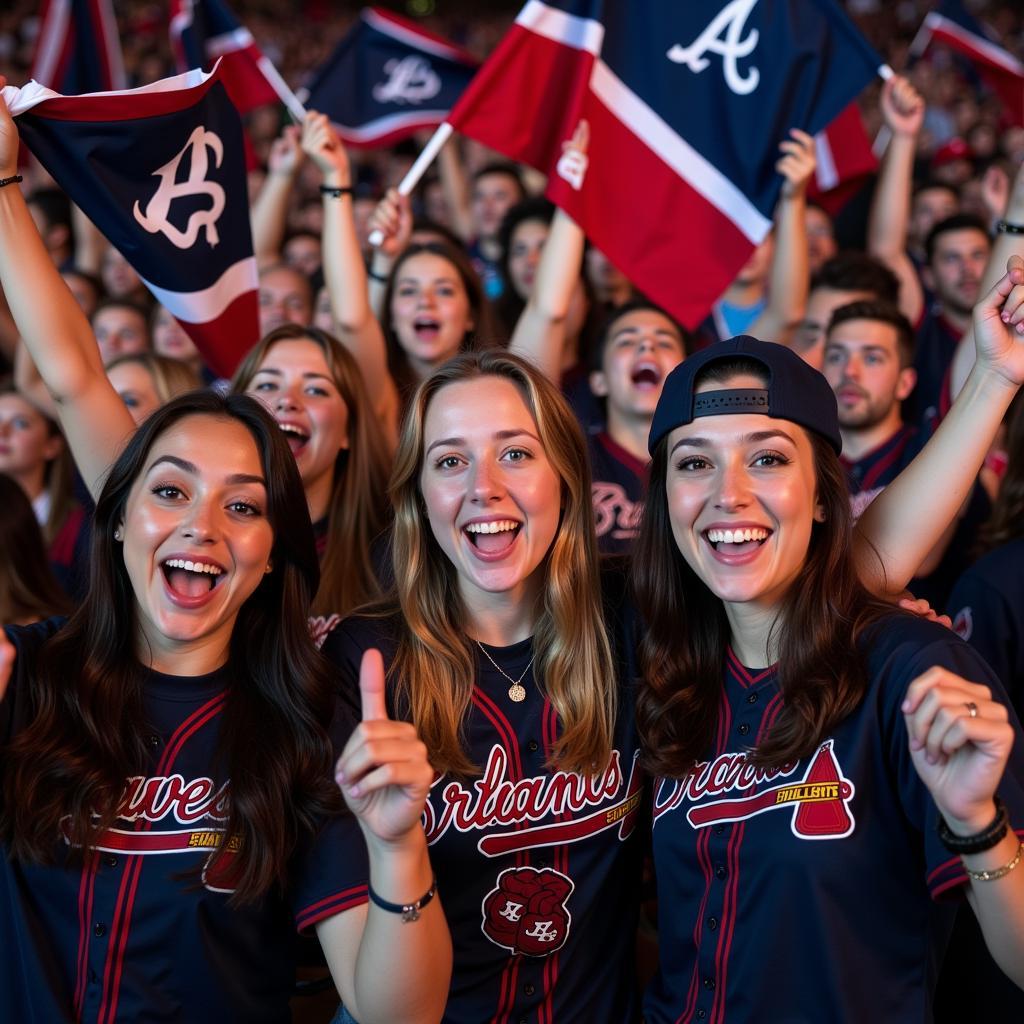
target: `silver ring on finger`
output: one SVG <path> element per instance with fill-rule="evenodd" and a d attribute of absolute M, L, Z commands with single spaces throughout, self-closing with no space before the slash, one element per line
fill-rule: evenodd
<path fill-rule="evenodd" d="M 978 709 L 976 704 L 972 701 L 968 702 L 965 702 L 965 706 L 967 709 L 969 717 L 973 719 L 978 717 Z"/>

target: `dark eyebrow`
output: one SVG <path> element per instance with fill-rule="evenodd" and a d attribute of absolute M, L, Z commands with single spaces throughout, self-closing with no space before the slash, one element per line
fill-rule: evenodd
<path fill-rule="evenodd" d="M 278 377 L 283 376 L 283 371 L 272 367 L 264 367 L 256 370 L 254 376 L 263 373 L 270 374 Z M 311 371 L 302 373 L 302 377 L 306 379 L 313 378 L 317 378 L 326 380 L 333 382 L 331 377 L 327 374 Z"/>
<path fill-rule="evenodd" d="M 773 429 L 774 430 L 760 431 L 745 435 L 740 442 L 745 444 L 758 443 L 776 438 L 783 438 L 795 446 L 796 442 L 790 435 L 781 430 Z M 670 451 L 670 456 L 680 447 L 708 448 L 712 446 L 712 442 L 708 438 L 696 436 L 698 437 L 685 437 L 679 440 Z"/>
<path fill-rule="evenodd" d="M 198 475 L 199 471 L 195 464 L 172 455 L 163 455 L 150 464 L 147 470 L 147 474 L 161 464 L 166 462 L 191 475 Z M 239 473 L 229 475 L 224 482 L 230 485 L 253 483 L 266 487 L 266 481 L 262 476 Z"/>
<path fill-rule="evenodd" d="M 529 437 L 539 444 L 542 442 L 532 433 L 524 429 L 509 429 L 507 430 L 497 431 L 493 436 L 499 440 L 507 440 L 519 436 L 525 436 Z M 428 455 L 434 448 L 441 447 L 458 447 L 466 444 L 466 439 L 461 437 L 452 437 L 435 440 L 426 450 L 425 455 Z"/>

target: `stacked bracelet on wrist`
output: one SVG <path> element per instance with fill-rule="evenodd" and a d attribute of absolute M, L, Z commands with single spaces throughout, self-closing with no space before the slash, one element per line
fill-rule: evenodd
<path fill-rule="evenodd" d="M 0 188 L 13 184 L 21 183 L 24 180 L 21 174 L 15 174 L 15 175 L 3 178 L 0 178 Z"/>
<path fill-rule="evenodd" d="M 371 267 L 367 269 L 367 276 L 380 283 L 386 283 L 390 275 L 377 272 Z"/>
<path fill-rule="evenodd" d="M 352 186 L 332 186 L 320 184 L 320 193 L 324 196 L 329 196 L 335 198 L 340 198 L 345 195 L 354 196 L 354 190 Z"/>
<path fill-rule="evenodd" d="M 383 910 L 392 913 L 401 914 L 403 924 L 417 921 L 420 917 L 420 912 L 433 898 L 437 890 L 436 877 L 432 879 L 431 886 L 425 894 L 413 903 L 405 904 L 396 904 L 385 900 L 376 893 L 372 887 L 368 885 L 368 894 L 371 901 Z"/>
<path fill-rule="evenodd" d="M 947 850 L 958 855 L 969 855 L 983 852 L 993 848 L 1001 842 L 1009 828 L 1009 821 L 1005 805 L 998 795 L 995 799 L 996 815 L 992 823 L 979 832 L 969 836 L 959 836 L 952 832 L 944 819 L 940 815 L 937 828 L 940 840 Z"/>
<path fill-rule="evenodd" d="M 979 871 L 967 870 L 968 877 L 973 881 L 987 882 L 1000 879 L 1014 870 L 1024 857 L 1024 842 L 1020 842 L 1015 855 L 1008 863 L 996 868 Z"/>
<path fill-rule="evenodd" d="M 1000 219 L 996 225 L 996 233 L 1006 233 L 1018 235 L 1024 235 L 1024 224 L 1010 222 L 1004 219 Z"/>

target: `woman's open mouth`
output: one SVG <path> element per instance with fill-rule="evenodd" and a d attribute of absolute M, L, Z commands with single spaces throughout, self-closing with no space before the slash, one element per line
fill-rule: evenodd
<path fill-rule="evenodd" d="M 470 522 L 463 529 L 472 547 L 486 560 L 503 557 L 513 546 L 522 528 L 522 523 L 509 519 L 486 522 Z"/>
<path fill-rule="evenodd" d="M 295 424 L 287 422 L 279 422 L 278 426 L 285 436 L 293 455 L 298 455 L 308 443 L 310 439 L 310 435 L 299 426 Z"/>
<path fill-rule="evenodd" d="M 171 558 L 161 563 L 160 567 L 169 593 L 177 602 L 186 604 L 203 603 L 226 575 L 225 570 L 217 564 L 176 558 Z"/>
<path fill-rule="evenodd" d="M 413 323 L 413 330 L 419 340 L 424 341 L 435 341 L 439 334 L 441 329 L 441 323 L 436 319 L 424 317 L 417 317 Z"/>
<path fill-rule="evenodd" d="M 772 531 L 764 528 L 751 527 L 749 528 L 725 529 L 715 528 L 704 531 L 704 535 L 709 544 L 716 553 L 726 556 L 742 556 L 756 551 L 768 538 Z"/>

